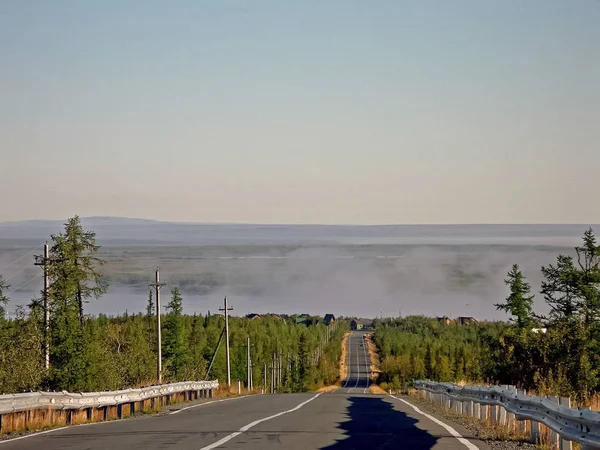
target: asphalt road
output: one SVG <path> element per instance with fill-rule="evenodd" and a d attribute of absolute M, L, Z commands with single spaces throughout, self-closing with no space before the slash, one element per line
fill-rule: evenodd
<path fill-rule="evenodd" d="M 457 439 L 456 435 L 469 436 L 465 429 L 452 424 L 452 430 L 431 416 L 426 416 L 400 399 L 391 396 L 364 394 L 367 384 L 366 358 L 361 345 L 362 333 L 352 335 L 349 342 L 352 352 L 348 358 L 353 361 L 345 388 L 334 393 L 312 394 L 259 395 L 212 402 L 163 415 L 77 426 L 28 437 L 18 440 L 0 441 L 0 450 L 52 450 L 65 449 L 106 450 L 145 449 L 154 450 L 171 449 L 194 450 L 228 449 L 321 449 L 336 450 L 355 449 L 466 450 L 489 450 L 485 443 Z"/>
<path fill-rule="evenodd" d="M 334 391 L 334 393 L 363 393 L 365 394 L 369 392 L 370 374 L 370 359 L 368 354 L 367 345 L 364 338 L 365 333 L 361 331 L 354 331 L 348 338 L 346 350 L 347 359 L 346 363 L 348 370 L 348 375 L 346 379 L 342 384 L 342 388 Z"/>

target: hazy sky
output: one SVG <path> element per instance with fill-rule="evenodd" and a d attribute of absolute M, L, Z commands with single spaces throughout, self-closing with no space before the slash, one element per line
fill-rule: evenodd
<path fill-rule="evenodd" d="M 600 164 L 600 2 L 596 0 L 468 1 L 194 1 L 53 1 L 3 0 L 0 5 L 0 220 L 110 215 L 181 221 L 312 223 L 431 223 L 600 222 L 598 179 Z"/>

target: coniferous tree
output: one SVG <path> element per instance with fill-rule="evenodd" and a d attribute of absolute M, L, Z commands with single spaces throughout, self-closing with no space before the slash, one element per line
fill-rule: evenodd
<path fill-rule="evenodd" d="M 550 319 L 557 320 L 571 320 L 576 318 L 580 314 L 582 306 L 578 293 L 578 281 L 579 275 L 573 261 L 572 256 L 559 255 L 555 265 L 550 265 L 541 269 L 544 277 L 541 286 L 541 292 L 550 308 Z"/>
<path fill-rule="evenodd" d="M 511 294 L 506 298 L 506 303 L 493 305 L 498 309 L 509 313 L 513 316 L 518 328 L 523 328 L 527 327 L 531 324 L 533 312 L 533 302 L 534 296 L 530 295 L 530 286 L 520 270 L 518 265 L 514 264 L 508 273 L 508 277 L 505 281 L 506 285 L 510 286 Z"/>
<path fill-rule="evenodd" d="M 425 377 L 430 380 L 433 376 L 433 367 L 432 356 L 431 345 L 428 344 L 426 348 L 425 356 L 424 360 L 425 370 Z"/>
<path fill-rule="evenodd" d="M 177 379 L 182 376 L 187 360 L 187 340 L 184 334 L 183 317 L 183 309 L 182 298 L 178 287 L 174 287 L 172 291 L 172 295 L 170 300 L 166 307 L 166 315 L 164 327 L 165 331 L 164 348 L 164 356 L 169 373 L 172 378 Z"/>
<path fill-rule="evenodd" d="M 7 291 L 9 287 L 5 282 L 3 277 L 1 273 L 0 275 L 0 321 L 1 321 L 5 319 L 6 309 L 5 310 L 7 303 L 8 305 L 8 298 L 5 294 L 5 291 Z"/>
<path fill-rule="evenodd" d="M 99 298 L 108 289 L 96 268 L 105 262 L 96 256 L 100 247 L 96 244 L 94 232 L 83 230 L 79 217 L 75 216 L 66 222 L 63 234 L 53 235 L 49 259 L 47 266 L 50 283 L 48 295 L 50 303 L 51 317 L 50 326 L 51 386 L 63 389 L 85 389 L 89 378 L 89 369 L 92 362 L 88 354 L 88 341 L 85 336 L 83 305 L 91 297 Z"/>
<path fill-rule="evenodd" d="M 583 240 L 583 244 L 575 248 L 577 255 L 577 260 L 579 268 L 579 275 L 578 280 L 579 284 L 577 288 L 578 294 L 581 300 L 583 318 L 586 328 L 600 319 L 600 246 L 597 245 L 593 230 L 590 228 L 584 232 Z"/>

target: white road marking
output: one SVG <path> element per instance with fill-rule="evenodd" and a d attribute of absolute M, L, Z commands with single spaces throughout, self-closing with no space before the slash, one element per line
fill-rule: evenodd
<path fill-rule="evenodd" d="M 346 388 L 349 381 L 349 379 L 351 372 L 351 336 L 352 335 L 348 336 L 347 344 L 348 350 L 348 359 L 347 364 L 348 362 L 347 371 L 347 377 L 345 381 L 345 384 L 341 387 Z"/>
<path fill-rule="evenodd" d="M 353 389 L 357 388 L 360 378 L 360 364 L 359 357 L 359 353 L 358 351 L 356 356 L 357 362 L 357 368 L 358 372 L 357 373 L 357 377 L 356 382 L 354 387 L 349 389 L 347 393 L 351 393 Z"/>
<path fill-rule="evenodd" d="M 258 394 L 251 394 L 253 395 L 248 395 L 236 397 L 227 398 L 223 399 L 208 401 L 210 402 L 201 403 L 186 407 L 173 411 L 168 414 L 172 415 L 177 414 L 184 411 L 202 406 L 203 406 L 214 403 L 221 402 L 243 398 L 251 397 Z"/>
<path fill-rule="evenodd" d="M 477 446 L 466 439 L 459 433 L 455 429 L 436 418 L 420 410 L 420 409 L 409 402 L 397 397 L 391 395 L 389 396 L 409 406 L 413 409 L 418 413 L 424 416 L 430 420 L 446 429 L 447 431 L 470 450 L 480 450 Z"/>
<path fill-rule="evenodd" d="M 5 440 L 0 440 L 0 445 L 13 442 L 15 441 L 37 436 L 45 434 L 51 433 L 69 428 L 71 428 L 74 426 L 65 426 L 67 427 L 62 427 L 34 433 Z M 83 426 L 96 425 L 94 424 L 83 424 L 79 425 L 75 425 L 76 427 Z M 106 422 L 99 422 L 102 423 L 108 423 Z"/>
<path fill-rule="evenodd" d="M 366 340 L 363 334 L 363 348 L 365 357 L 365 361 L 367 376 L 367 385 L 363 392 L 364 394 L 368 393 L 369 388 L 370 376 L 370 369 L 369 358 L 367 354 L 366 345 Z"/>
<path fill-rule="evenodd" d="M 243 433 L 247 431 L 251 428 L 261 423 L 281 416 L 298 410 L 307 404 L 314 400 L 322 394 L 319 393 L 312 397 L 308 400 L 301 403 L 295 407 L 291 409 L 284 411 L 250 423 L 239 429 L 239 431 L 232 433 L 216 442 L 207 446 L 201 448 L 200 450 L 211 450 L 216 448 L 233 439 Z"/>

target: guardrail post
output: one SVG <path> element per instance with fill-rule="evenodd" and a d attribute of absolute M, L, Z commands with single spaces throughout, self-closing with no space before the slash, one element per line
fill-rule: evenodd
<path fill-rule="evenodd" d="M 0 413 L 0 434 L 2 431 L 2 419 L 3 417 Z"/>
<path fill-rule="evenodd" d="M 518 432 L 519 434 L 524 436 L 526 433 L 526 425 L 527 421 L 523 420 L 518 420 L 517 423 Z M 534 424 L 535 423 L 536 424 L 538 431 L 537 437 L 539 438 L 539 424 L 532 421 L 531 424 L 531 431 L 533 434 Z M 518 389 L 520 390 L 517 390 L 517 394 L 525 396 L 526 394 L 526 390 L 522 389 Z"/>
<path fill-rule="evenodd" d="M 487 421 L 488 419 L 488 405 L 482 404 L 481 405 L 481 418 L 483 421 Z"/>
<path fill-rule="evenodd" d="M 558 449 L 560 444 L 559 442 L 559 438 L 560 438 L 559 434 L 554 431 L 550 429 L 549 430 L 549 445 L 554 449 Z M 559 398 L 556 396 L 552 396 L 552 395 L 547 397 L 550 401 L 556 404 L 559 404 Z"/>
<path fill-rule="evenodd" d="M 492 424 L 497 424 L 498 422 L 498 406 L 496 405 L 490 405 L 490 420 Z"/>
<path fill-rule="evenodd" d="M 86 415 L 87 421 L 91 421 L 93 418 L 93 408 L 89 407 L 91 408 L 86 408 Z"/>
<path fill-rule="evenodd" d="M 481 411 L 481 404 L 477 402 L 475 402 L 473 406 L 473 411 L 474 409 L 473 415 L 475 418 L 479 420 L 481 416 L 480 417 Z"/>
<path fill-rule="evenodd" d="M 450 409 L 451 407 L 451 401 L 450 397 L 445 394 L 444 393 L 445 400 L 444 405 L 446 409 Z"/>
<path fill-rule="evenodd" d="M 168 394 L 166 396 L 166 405 L 170 405 L 171 401 L 171 396 L 172 395 Z"/>
<path fill-rule="evenodd" d="M 560 450 L 572 450 L 572 442 L 561 438 L 560 443 Z M 563 397 L 559 399 L 559 404 L 568 408 L 571 408 L 571 402 L 570 398 L 565 398 Z"/>
<path fill-rule="evenodd" d="M 109 406 L 104 406 L 103 409 L 103 420 L 106 421 L 108 420 L 109 410 Z"/>
<path fill-rule="evenodd" d="M 507 411 L 507 424 L 509 429 L 511 433 L 514 432 L 515 426 L 515 417 L 514 413 L 511 413 Z M 511 385 L 509 387 L 508 385 L 508 390 L 512 393 L 516 392 L 516 390 L 515 386 Z"/>
<path fill-rule="evenodd" d="M 209 398 L 211 398 L 212 400 L 213 396 L 213 389 L 211 389 L 213 388 L 209 389 Z"/>
<path fill-rule="evenodd" d="M 117 405 L 117 417 L 118 419 L 122 419 L 122 408 L 123 404 L 121 403 Z"/>
<path fill-rule="evenodd" d="M 66 421 L 67 425 L 72 425 L 72 420 L 73 412 L 70 408 L 68 411 L 67 409 L 67 416 Z"/>
<path fill-rule="evenodd" d="M 130 410 L 129 408 L 130 414 L 128 415 L 133 416 L 135 413 L 135 402 L 130 402 L 129 404 L 130 408 Z"/>
<path fill-rule="evenodd" d="M 463 413 L 469 415 L 469 416 L 473 416 L 473 401 L 469 400 L 463 402 Z"/>
<path fill-rule="evenodd" d="M 195 400 L 198 400 L 199 396 L 199 390 L 195 390 L 194 392 Z"/>

